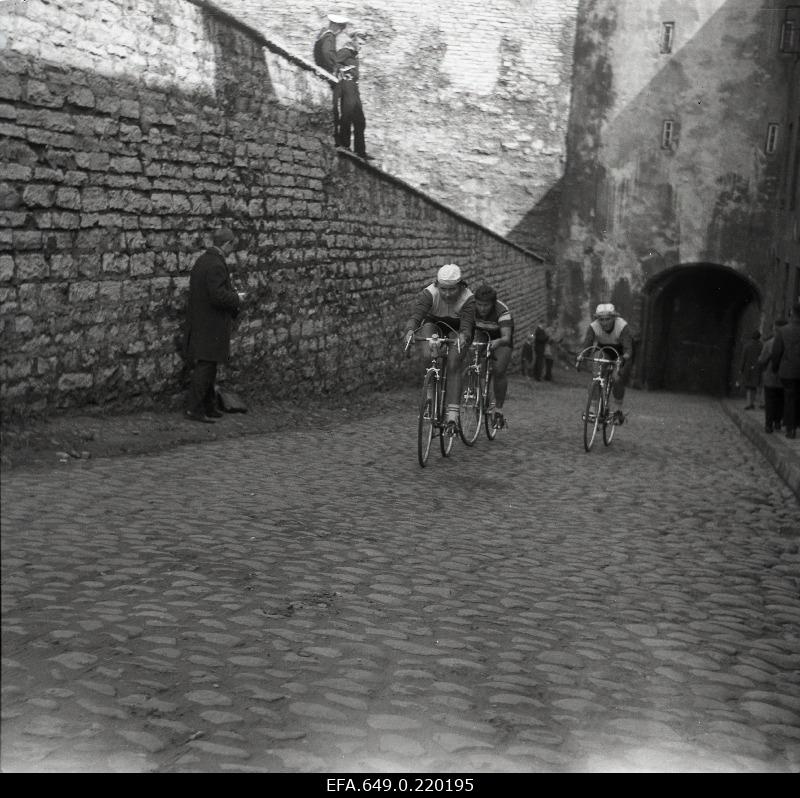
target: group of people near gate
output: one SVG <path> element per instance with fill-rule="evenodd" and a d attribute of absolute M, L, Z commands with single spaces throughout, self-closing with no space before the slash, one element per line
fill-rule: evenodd
<path fill-rule="evenodd" d="M 800 424 L 800 300 L 793 305 L 790 319 L 775 318 L 772 329 L 764 341 L 759 330 L 754 331 L 743 349 L 740 370 L 740 380 L 746 394 L 745 410 L 755 410 L 757 397 L 763 390 L 763 400 L 760 406 L 764 409 L 764 430 L 767 434 L 784 429 L 786 438 L 794 439 L 797 435 L 797 429 Z"/>
<path fill-rule="evenodd" d="M 425 287 L 417 297 L 405 327 L 404 343 L 407 347 L 414 337 L 429 338 L 435 333 L 444 338 L 458 339 L 459 346 L 448 349 L 448 377 L 445 397 L 447 426 L 454 430 L 458 425 L 462 369 L 467 348 L 472 341 L 488 342 L 494 365 L 494 396 L 490 397 L 489 412 L 496 427 L 505 426 L 504 404 L 508 386 L 507 372 L 512 353 L 515 323 L 509 305 L 498 298 L 496 290 L 484 282 L 473 292 L 464 280 L 459 265 L 450 263 L 440 267 L 434 281 Z M 613 388 L 614 420 L 621 425 L 624 421 L 623 404 L 626 385 L 632 365 L 633 339 L 627 322 L 619 316 L 613 304 L 603 303 L 597 306 L 595 317 L 587 329 L 583 346 L 612 346 L 619 354 L 618 375 Z"/>

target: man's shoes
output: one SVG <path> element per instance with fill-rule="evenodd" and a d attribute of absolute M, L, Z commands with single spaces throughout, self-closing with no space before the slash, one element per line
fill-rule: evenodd
<path fill-rule="evenodd" d="M 620 425 L 624 424 L 625 418 L 624 413 L 620 410 L 615 410 L 613 416 L 612 422 L 616 424 Z"/>
<path fill-rule="evenodd" d="M 747 410 L 755 409 L 755 406 L 752 404 L 744 406 L 744 409 Z"/>
<path fill-rule="evenodd" d="M 505 420 L 504 415 L 502 410 L 496 409 L 493 416 L 493 426 L 497 429 L 501 429 L 505 427 Z"/>
<path fill-rule="evenodd" d="M 199 414 L 189 410 L 185 410 L 184 417 L 188 420 L 203 423 L 211 424 L 215 423 L 214 419 L 210 418 L 203 414 Z"/>
<path fill-rule="evenodd" d="M 222 418 L 225 414 L 214 408 L 205 412 L 206 417 L 214 419 Z"/>
<path fill-rule="evenodd" d="M 445 434 L 449 436 L 458 434 L 458 425 L 457 421 L 452 420 L 448 420 L 445 424 Z"/>

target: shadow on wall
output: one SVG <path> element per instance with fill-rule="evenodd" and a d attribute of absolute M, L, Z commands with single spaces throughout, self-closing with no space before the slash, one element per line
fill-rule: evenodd
<path fill-rule="evenodd" d="M 217 104 L 223 113 L 221 122 L 224 126 L 231 115 L 242 113 L 261 114 L 259 93 L 248 90 L 257 84 L 263 98 L 273 98 L 275 94 L 271 76 L 262 55 L 262 47 L 266 45 L 266 39 L 234 17 L 221 10 L 206 3 L 196 2 L 202 11 L 203 25 L 208 39 L 213 45 L 215 70 L 214 87 Z M 244 58 L 239 53 L 244 49 L 248 50 Z"/>
<path fill-rule="evenodd" d="M 548 190 L 536 204 L 530 208 L 514 227 L 507 232 L 506 237 L 511 241 L 541 255 L 547 263 L 553 263 L 556 249 L 558 224 L 561 207 L 562 180 L 558 179 Z"/>

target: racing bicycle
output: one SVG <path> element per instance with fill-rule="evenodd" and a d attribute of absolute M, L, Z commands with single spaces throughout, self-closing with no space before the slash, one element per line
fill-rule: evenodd
<path fill-rule="evenodd" d="M 417 427 L 418 459 L 421 468 L 426 466 L 429 456 L 433 438 L 438 436 L 442 456 L 446 458 L 450 455 L 458 430 L 447 430 L 446 415 L 447 358 L 450 346 L 460 346 L 459 340 L 440 336 L 435 332 L 430 336 L 421 336 L 415 333 L 406 344 L 405 351 L 408 356 L 411 342 L 425 342 L 429 345 L 431 358 L 425 370 L 420 396 Z"/>
<path fill-rule="evenodd" d="M 602 436 L 605 446 L 610 445 L 615 433 L 616 423 L 610 406 L 610 402 L 619 359 L 619 351 L 611 346 L 592 346 L 583 350 L 577 357 L 576 368 L 580 368 L 581 363 L 585 362 L 591 364 L 592 380 L 589 386 L 585 410 L 582 418 L 584 423 L 583 434 L 584 447 L 587 453 L 591 450 L 597 436 L 598 429 L 602 427 Z"/>
<path fill-rule="evenodd" d="M 493 360 L 490 341 L 475 341 L 470 345 L 471 359 L 464 371 L 459 416 L 459 432 L 463 442 L 468 446 L 473 446 L 478 437 L 482 422 L 488 440 L 494 440 L 502 422 L 497 422 L 495 417 L 489 411 L 494 388 Z"/>

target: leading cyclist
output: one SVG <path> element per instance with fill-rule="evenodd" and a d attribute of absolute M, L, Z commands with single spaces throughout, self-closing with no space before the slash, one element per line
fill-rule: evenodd
<path fill-rule="evenodd" d="M 434 332 L 444 338 L 459 339 L 460 347 L 450 346 L 448 352 L 448 375 L 445 400 L 447 413 L 445 422 L 451 435 L 457 427 L 459 415 L 459 399 L 461 391 L 461 375 L 464 355 L 472 337 L 475 313 L 475 302 L 473 293 L 462 278 L 461 270 L 457 264 L 446 264 L 439 269 L 435 281 L 423 289 L 416 300 L 406 326 L 405 345 L 408 346 L 418 327 L 422 326 L 419 334 L 429 338 Z"/>
<path fill-rule="evenodd" d="M 612 303 L 599 303 L 596 308 L 594 318 L 587 329 L 582 348 L 610 346 L 614 347 L 619 354 L 619 361 L 613 385 L 613 421 L 620 425 L 624 423 L 623 404 L 626 386 L 632 367 L 633 339 L 627 321 L 620 317 Z"/>
<path fill-rule="evenodd" d="M 497 299 L 497 291 L 488 285 L 483 283 L 475 292 L 475 340 L 490 341 L 490 355 L 494 361 L 494 397 L 490 397 L 489 411 L 494 425 L 501 428 L 505 426 L 503 407 L 508 385 L 507 370 L 511 358 L 513 345 L 514 321 L 509 307 L 503 302 Z"/>

